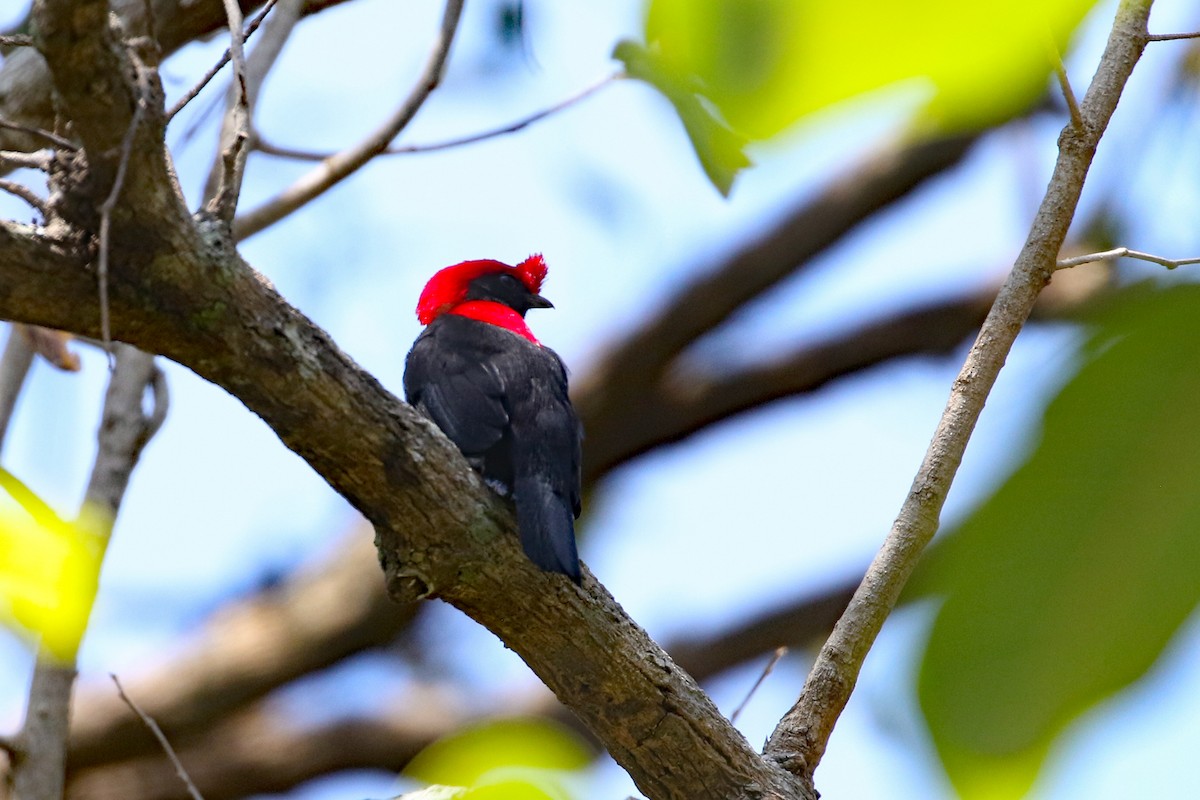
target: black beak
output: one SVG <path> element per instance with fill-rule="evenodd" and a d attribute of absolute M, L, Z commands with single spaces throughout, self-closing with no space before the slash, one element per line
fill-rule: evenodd
<path fill-rule="evenodd" d="M 533 294 L 529 299 L 529 308 L 554 308 L 554 305 L 546 298 L 538 294 Z"/>

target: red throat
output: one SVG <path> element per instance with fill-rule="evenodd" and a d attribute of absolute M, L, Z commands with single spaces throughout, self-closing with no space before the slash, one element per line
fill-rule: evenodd
<path fill-rule="evenodd" d="M 535 345 L 540 344 L 520 314 L 508 306 L 498 302 L 483 300 L 472 300 L 454 306 L 448 313 L 465 317 L 483 322 L 503 328 L 523 337 Z"/>

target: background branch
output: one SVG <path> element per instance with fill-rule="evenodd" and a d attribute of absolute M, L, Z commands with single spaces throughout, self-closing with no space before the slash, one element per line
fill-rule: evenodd
<path fill-rule="evenodd" d="M 392 140 L 405 128 L 440 82 L 463 8 L 463 0 L 447 0 L 440 27 L 433 46 L 415 86 L 406 99 L 385 123 L 358 144 L 326 160 L 275 198 L 244 214 L 234 222 L 235 238 L 240 241 L 260 231 L 298 209 L 352 174 L 386 149 Z"/>
<path fill-rule="evenodd" d="M 155 367 L 153 357 L 120 344 L 105 400 L 98 440 L 98 450 L 85 498 L 80 519 L 100 528 L 94 531 L 105 543 L 110 534 L 130 477 L 144 446 L 160 424 L 165 407 L 148 417 L 142 413 L 142 399 L 146 388 L 154 384 Z M 18 800 L 51 800 L 62 796 L 65 772 L 69 711 L 76 667 L 73 662 L 62 662 L 40 649 L 31 686 L 25 721 L 17 739 L 22 754 L 13 765 L 11 776 L 14 798 Z M 91 510 L 99 508 L 104 512 L 98 515 Z"/>

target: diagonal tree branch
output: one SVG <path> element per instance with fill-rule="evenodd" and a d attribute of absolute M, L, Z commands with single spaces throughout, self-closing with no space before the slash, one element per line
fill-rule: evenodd
<path fill-rule="evenodd" d="M 165 399 L 148 418 L 142 411 L 142 396 L 147 386 L 154 385 L 156 370 L 152 356 L 121 345 L 106 395 L 98 441 L 98 448 L 81 515 L 101 526 L 97 533 L 106 541 L 120 507 L 130 477 L 145 444 L 159 427 L 166 412 Z M 63 663 L 40 652 L 34 670 L 25 722 L 18 737 L 21 754 L 12 767 L 13 796 L 17 800 L 38 800 L 61 797 L 64 783 L 70 702 L 76 672 L 74 662 Z M 90 510 L 100 508 L 103 513 L 98 515 Z"/>
<path fill-rule="evenodd" d="M 113 337 L 168 356 L 236 395 L 373 524 L 389 591 L 400 601 L 437 596 L 455 605 L 500 637 L 583 719 L 647 794 L 655 798 L 781 796 L 812 797 L 811 790 L 754 752 L 696 685 L 653 643 L 589 574 L 582 589 L 539 571 L 520 553 L 510 508 L 484 486 L 450 442 L 341 352 L 325 333 L 287 303 L 238 256 L 221 223 L 206 215 L 190 218 L 167 169 L 162 147 L 161 95 L 153 115 L 138 131 L 154 132 L 113 216 L 113 263 L 110 292 Z M 98 142 L 117 143 L 130 121 L 135 90 L 99 2 L 39 1 L 39 44 L 50 65 L 62 108 L 86 147 L 89 162 L 113 166 Z M 85 255 L 35 230 L 10 223 L 0 225 L 0 316 L 96 335 L 99 321 Z M 101 108 L 81 87 L 126 80 L 113 97 L 130 101 Z"/>
<path fill-rule="evenodd" d="M 268 698 L 222 718 L 204 731 L 192 731 L 181 750 L 181 757 L 206 800 L 221 800 L 290 790 L 321 775 L 349 769 L 383 769 L 397 773 L 427 745 L 470 724 L 497 717 L 541 717 L 579 729 L 580 725 L 551 694 L 543 692 L 504 697 L 497 705 L 486 703 L 468 710 L 460 708 L 445 691 L 418 688 L 409 690 L 368 718 L 355 717 L 315 726 L 294 722 Z M 829 633 L 857 584 L 857 578 L 810 597 L 801 598 L 730 629 L 678 641 L 668 648 L 679 664 L 700 681 L 784 645 L 803 649 Z M 73 800 L 188 800 L 186 791 L 170 778 L 175 767 L 160 752 L 149 746 L 106 762 L 86 766 L 70 775 L 67 794 Z"/>
<path fill-rule="evenodd" d="M 1060 135 L 1058 161 L 1027 240 L 953 386 L 945 411 L 908 495 L 887 538 L 846 611 L 820 653 L 797 704 L 783 717 L 764 751 L 795 774 L 811 777 L 823 754 L 834 725 L 854 688 L 861 665 L 924 549 L 937 530 L 941 509 L 983 405 L 1016 337 L 1033 308 L 1040 291 L 1050 280 L 1097 148 L 1126 83 L 1145 46 L 1151 0 L 1122 0 L 1103 56 L 1080 107 L 1082 126 L 1069 124 Z"/>
<path fill-rule="evenodd" d="M 590 434 L 584 458 L 584 476 L 598 476 L 656 447 L 679 441 L 713 424 L 774 401 L 814 392 L 833 380 L 903 356 L 949 353 L 978 329 L 996 292 L 990 287 L 981 291 L 905 311 L 821 342 L 810 343 L 769 362 L 730 369 L 716 375 L 696 367 L 678 367 L 656 383 L 643 387 L 633 414 L 612 411 L 600 417 L 584 416 L 585 428 Z M 594 409 L 591 403 L 581 402 L 583 409 Z"/>

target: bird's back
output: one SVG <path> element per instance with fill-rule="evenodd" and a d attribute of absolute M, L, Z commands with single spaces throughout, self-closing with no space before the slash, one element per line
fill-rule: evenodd
<path fill-rule="evenodd" d="M 580 506 L 581 425 L 568 399 L 566 369 L 553 351 L 494 325 L 455 315 L 445 315 L 431 322 L 415 343 L 407 359 L 404 383 L 406 398 L 434 421 L 488 480 L 509 488 L 516 505 L 523 546 L 532 560 L 544 569 L 567 574 L 578 583 L 580 576 L 572 526 Z"/>

